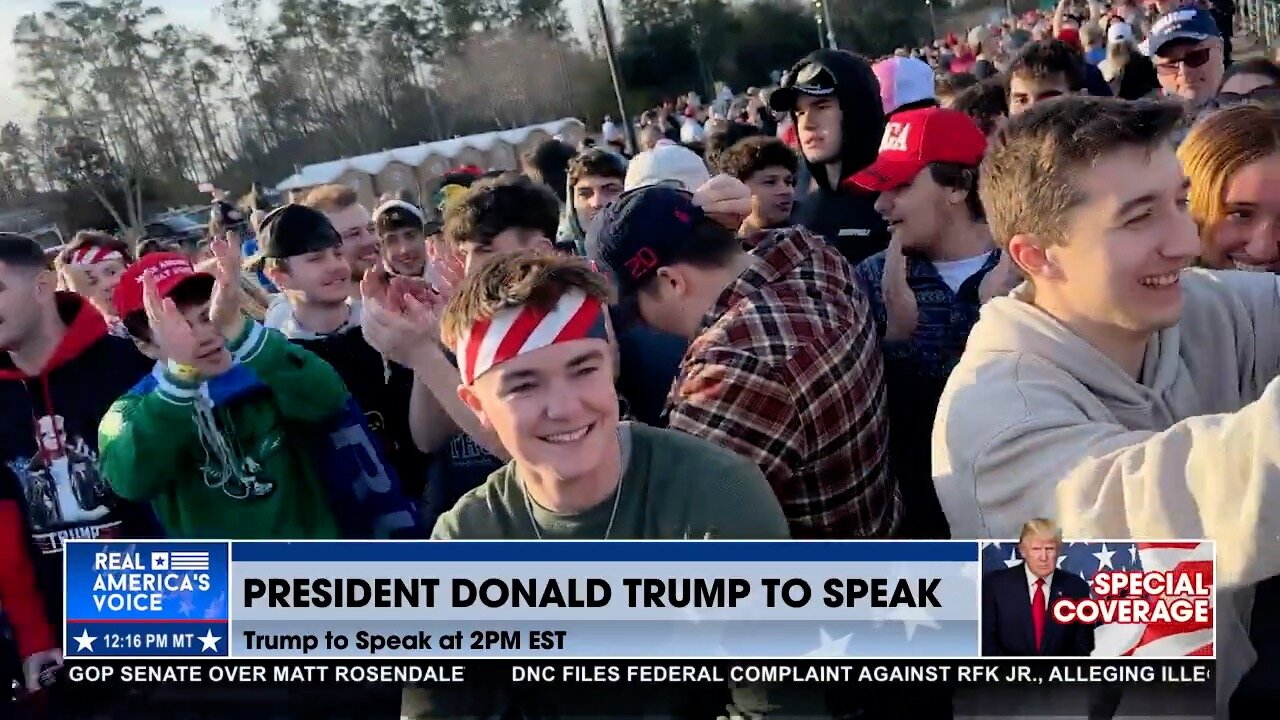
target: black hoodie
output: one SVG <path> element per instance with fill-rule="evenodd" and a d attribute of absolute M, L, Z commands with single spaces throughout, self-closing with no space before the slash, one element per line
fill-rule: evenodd
<path fill-rule="evenodd" d="M 853 265 L 887 247 L 889 236 L 886 224 L 874 207 L 877 194 L 831 185 L 824 165 L 814 165 L 806 159 L 806 164 L 816 184 L 816 189 L 808 194 L 796 208 L 792 221 L 823 236 Z M 814 62 L 827 69 L 836 80 L 836 93 L 842 112 L 843 120 L 840 162 L 841 182 L 872 163 L 877 157 L 886 123 L 876 78 L 869 65 L 861 58 L 845 50 L 817 50 L 798 63 L 797 67 Z"/>
<path fill-rule="evenodd" d="M 33 546 L 35 575 L 44 600 L 48 621 L 60 635 L 62 615 L 62 542 L 68 538 L 120 538 L 153 536 L 157 528 L 149 508 L 115 498 L 98 472 L 98 425 L 111 404 L 149 372 L 155 363 L 139 353 L 131 341 L 110 335 L 104 318 L 81 296 L 60 292 L 57 298 L 58 309 L 67 328 L 59 345 L 38 375 L 28 375 L 14 366 L 9 354 L 0 352 L 0 461 L 12 471 L 0 475 L 0 482 L 19 482 L 19 488 L 5 488 L 0 497 L 17 497 L 24 513 L 0 515 L 0 519 L 22 517 Z M 13 528 L 0 528 L 9 537 Z"/>

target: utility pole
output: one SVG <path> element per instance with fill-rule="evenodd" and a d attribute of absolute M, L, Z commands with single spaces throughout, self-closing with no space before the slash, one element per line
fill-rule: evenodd
<path fill-rule="evenodd" d="M 691 23 L 692 46 L 699 75 L 699 83 L 703 88 L 703 95 L 708 99 L 708 103 L 714 102 L 716 98 L 716 90 L 714 86 L 714 78 L 710 77 L 706 64 L 701 45 L 702 38 L 700 25 L 697 17 L 694 0 L 686 0 L 686 7 L 688 11 Z"/>
<path fill-rule="evenodd" d="M 932 33 L 932 38 L 935 40 L 939 38 L 938 30 L 933 0 L 925 0 L 925 4 L 928 6 Z M 1007 2 L 1011 2 L 1011 0 L 1006 0 Z"/>
<path fill-rule="evenodd" d="M 597 9 L 602 26 L 606 57 L 608 64 L 619 112 L 621 116 L 620 121 L 624 128 L 628 144 L 632 152 L 638 152 L 639 148 L 635 128 L 625 107 L 623 84 L 617 65 L 615 48 L 612 30 L 603 0 L 596 0 Z"/>
<path fill-rule="evenodd" d="M 827 48 L 832 49 L 838 49 L 830 12 L 830 0 L 815 0 L 822 14 L 822 21 L 826 29 Z"/>
<path fill-rule="evenodd" d="M 826 48 L 826 32 L 824 28 L 824 18 L 821 8 L 823 0 L 813 0 L 814 8 L 814 16 L 820 50 Z"/>

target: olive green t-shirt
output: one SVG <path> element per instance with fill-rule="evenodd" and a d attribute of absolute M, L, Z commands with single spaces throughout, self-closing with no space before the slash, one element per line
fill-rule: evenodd
<path fill-rule="evenodd" d="M 618 510 L 608 539 L 790 539 L 788 525 L 775 495 L 755 463 L 689 434 L 625 422 L 620 430 L 625 469 L 619 491 L 597 506 L 576 515 L 558 515 L 527 501 L 513 461 L 491 474 L 483 485 L 470 491 L 436 521 L 434 539 L 493 540 L 567 539 L 604 539 L 616 498 Z M 414 720 L 456 719 L 493 720 L 510 716 L 512 707 L 528 712 L 521 702 L 530 702 L 547 717 L 607 717 L 613 719 L 675 720 L 690 715 L 689 707 L 714 706 L 713 716 L 727 712 L 729 717 L 761 717 L 772 699 L 757 687 L 733 687 L 708 696 L 709 689 L 622 682 L 575 687 L 570 698 L 560 690 L 544 692 L 522 687 L 517 700 L 510 686 L 406 687 L 403 715 Z M 530 517 L 530 506 L 538 527 L 537 532 Z"/>
<path fill-rule="evenodd" d="M 790 539 L 789 528 L 775 495 L 756 464 L 732 452 L 685 433 L 624 422 L 621 429 L 625 469 L 618 492 L 591 509 L 572 515 L 559 515 L 527 501 L 513 461 L 491 474 L 484 484 L 467 493 L 435 523 L 434 539 L 497 539 L 520 540 L 543 539 L 604 539 L 617 500 L 617 511 L 608 539 Z M 535 530 L 529 508 L 538 524 Z"/>

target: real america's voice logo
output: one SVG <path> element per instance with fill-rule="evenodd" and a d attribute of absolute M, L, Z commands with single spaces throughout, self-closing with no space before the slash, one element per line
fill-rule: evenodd
<path fill-rule="evenodd" d="M 66 636 L 77 642 L 67 653 L 73 657 L 170 657 L 223 656 L 227 653 L 228 619 L 228 548 L 226 543 L 179 541 L 94 542 L 68 543 L 66 555 Z"/>
<path fill-rule="evenodd" d="M 127 552 L 102 551 L 95 553 L 93 567 L 95 574 L 92 600 L 97 611 L 163 612 L 165 599 L 179 597 L 182 593 L 207 592 L 212 586 L 209 570 L 209 553 L 205 551 L 157 551 L 149 553 L 149 564 L 144 562 L 144 552 Z"/>

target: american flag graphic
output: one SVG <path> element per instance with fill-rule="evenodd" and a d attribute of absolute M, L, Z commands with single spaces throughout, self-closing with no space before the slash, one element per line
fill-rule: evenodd
<path fill-rule="evenodd" d="M 1058 561 L 1058 569 L 1077 575 L 1088 583 L 1099 570 L 1126 572 L 1149 571 L 1200 573 L 1213 582 L 1213 542 L 1064 542 Z M 1095 632 L 1094 657 L 1212 657 L 1214 653 L 1212 622 L 1103 624 Z M 984 574 L 1021 564 L 1017 541 L 984 544 L 981 552 L 982 570 Z"/>

